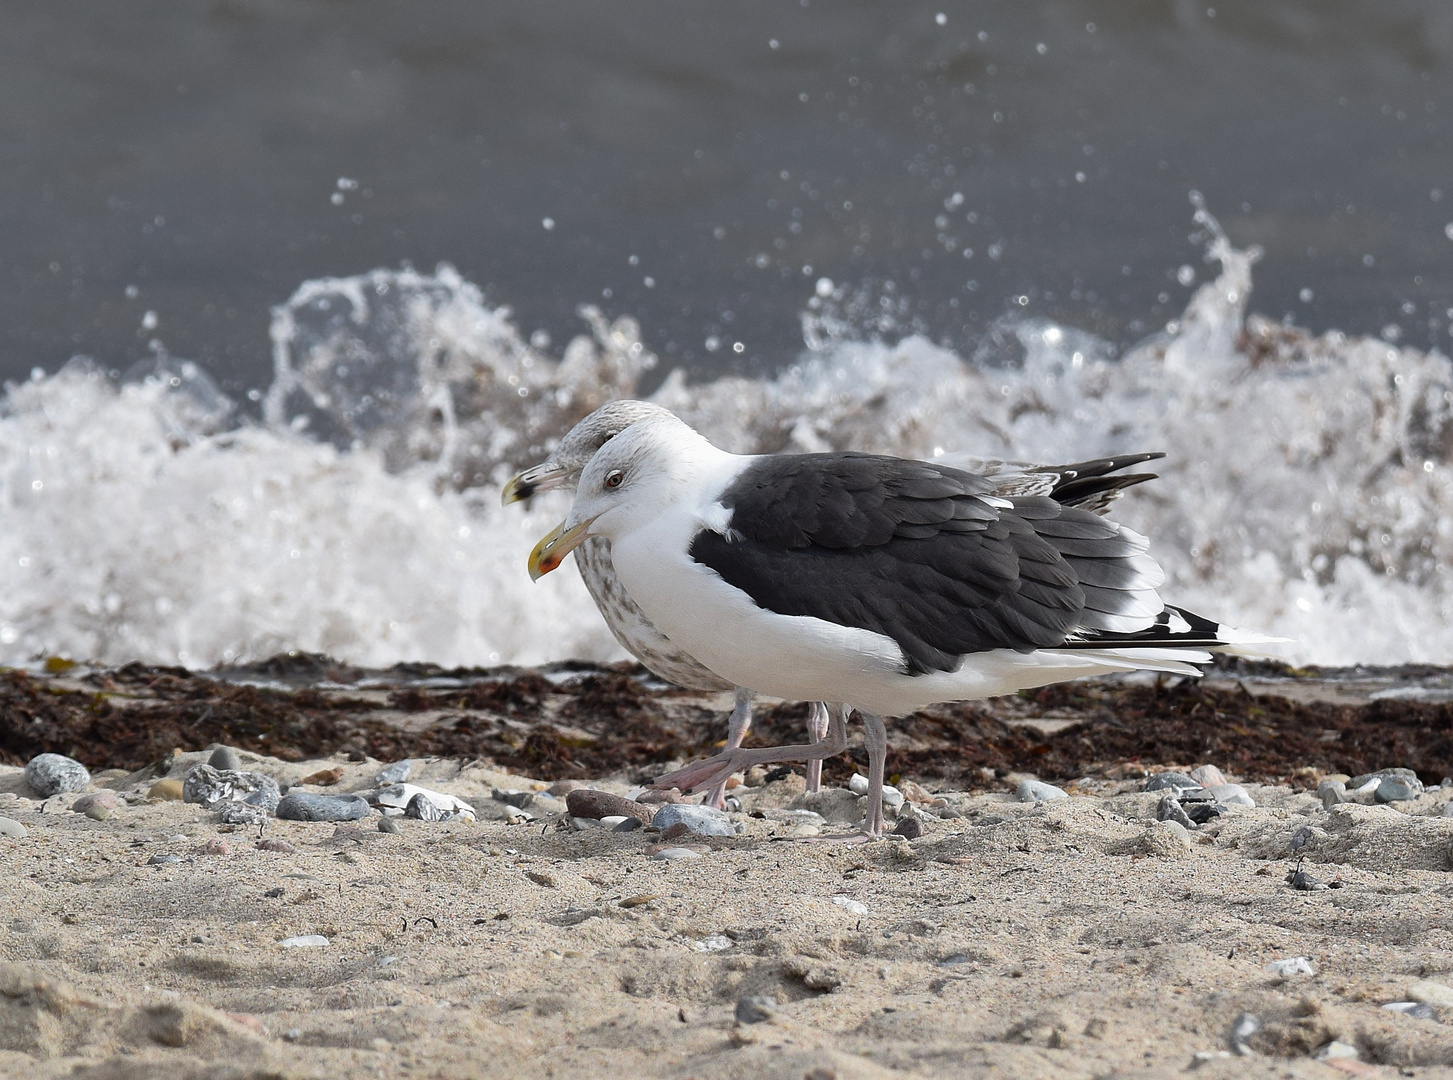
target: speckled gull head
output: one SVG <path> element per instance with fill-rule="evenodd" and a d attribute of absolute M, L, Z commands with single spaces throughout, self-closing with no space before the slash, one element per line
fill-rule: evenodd
<path fill-rule="evenodd" d="M 741 460 L 723 452 L 669 412 L 633 424 L 600 448 L 580 475 L 575 501 L 566 520 L 537 544 L 527 564 L 534 580 L 557 568 L 567 554 L 590 536 L 614 537 L 634 529 L 669 508 L 699 502 L 697 496 L 710 491 L 720 492 L 721 483 L 713 484 L 716 474 L 734 472 Z M 697 512 L 710 514 L 712 507 L 702 505 Z"/>
<path fill-rule="evenodd" d="M 516 475 L 503 488 L 502 501 L 505 506 L 529 498 L 544 491 L 574 486 L 582 471 L 601 447 L 632 424 L 645 419 L 674 416 L 661 406 L 644 401 L 631 399 L 620 399 L 606 403 L 579 421 L 563 439 L 547 460 Z"/>

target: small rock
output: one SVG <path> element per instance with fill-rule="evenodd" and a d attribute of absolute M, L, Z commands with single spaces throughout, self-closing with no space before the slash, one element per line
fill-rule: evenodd
<path fill-rule="evenodd" d="M 1345 784 L 1341 781 L 1324 779 L 1319 785 L 1316 792 L 1317 796 L 1321 801 L 1324 808 L 1329 810 L 1332 806 L 1349 801 L 1348 794 Z"/>
<path fill-rule="evenodd" d="M 1053 785 L 1032 779 L 1027 778 L 1020 781 L 1016 791 L 1016 797 L 1020 802 L 1035 803 L 1064 799 L 1069 797 L 1067 792 Z"/>
<path fill-rule="evenodd" d="M 567 796 L 570 792 L 587 787 L 580 781 L 571 779 L 555 781 L 545 789 L 548 794 L 558 798 Z"/>
<path fill-rule="evenodd" d="M 413 771 L 414 762 L 410 759 L 403 759 L 388 766 L 377 774 L 374 779 L 375 784 L 381 787 L 403 782 L 409 779 Z"/>
<path fill-rule="evenodd" d="M 1393 767 L 1378 770 L 1372 773 L 1364 774 L 1351 778 L 1347 783 L 1349 790 L 1364 790 L 1373 791 L 1379 786 L 1382 780 L 1389 778 L 1399 778 L 1407 781 L 1421 792 L 1422 786 L 1415 771 L 1405 768 Z"/>
<path fill-rule="evenodd" d="M 1228 1039 L 1232 1051 L 1241 1056 L 1255 1056 L 1256 1052 L 1249 1045 L 1249 1040 L 1261 1030 L 1262 1022 L 1256 1015 L 1248 1013 L 1240 1013 L 1234 1020 L 1228 1035 Z"/>
<path fill-rule="evenodd" d="M 1213 796 L 1216 802 L 1225 805 L 1236 805 L 1254 808 L 1256 804 L 1244 787 L 1230 782 L 1217 785 L 1205 785 L 1207 792 Z"/>
<path fill-rule="evenodd" d="M 17 839 L 23 838 L 28 835 L 28 831 L 22 823 L 7 817 L 0 817 L 0 836 L 4 836 Z"/>
<path fill-rule="evenodd" d="M 1137 843 L 1139 852 L 1150 856 L 1164 858 L 1175 858 L 1183 856 L 1192 850 L 1192 842 L 1185 827 L 1178 822 L 1164 819 L 1147 826 Z"/>
<path fill-rule="evenodd" d="M 792 808 L 814 812 L 822 821 L 839 824 L 855 824 L 861 820 L 863 815 L 859 805 L 859 798 L 849 790 L 831 786 L 812 793 L 806 793 L 793 800 Z"/>
<path fill-rule="evenodd" d="M 368 801 L 357 795 L 321 795 L 291 791 L 277 803 L 276 816 L 281 819 L 298 821 L 329 822 L 357 820 L 368 816 L 372 811 Z"/>
<path fill-rule="evenodd" d="M 659 898 L 659 894 L 648 893 L 646 894 L 638 894 L 622 899 L 619 903 L 622 908 L 629 909 L 645 905 Z"/>
<path fill-rule="evenodd" d="M 497 789 L 492 789 L 491 795 L 494 800 L 506 805 L 521 809 L 528 807 L 535 801 L 535 793 L 530 791 L 511 790 Z"/>
<path fill-rule="evenodd" d="M 923 834 L 923 826 L 918 817 L 905 815 L 901 817 L 892 832 L 897 835 L 902 836 L 910 840 L 920 838 Z"/>
<path fill-rule="evenodd" d="M 30 787 L 45 798 L 65 792 L 80 791 L 90 785 L 90 775 L 84 765 L 74 759 L 54 753 L 42 753 L 31 759 L 25 768 L 25 778 Z"/>
<path fill-rule="evenodd" d="M 1183 828 L 1190 829 L 1197 827 L 1181 805 L 1176 793 L 1176 789 L 1170 788 L 1157 804 L 1156 817 L 1158 821 L 1174 821 L 1180 824 Z"/>
<path fill-rule="evenodd" d="M 396 820 L 391 817 L 385 816 L 380 818 L 377 826 L 378 830 L 383 833 L 396 834 L 400 832 L 400 827 Z"/>
<path fill-rule="evenodd" d="M 1453 802 L 1444 805 L 1441 816 L 1445 818 L 1453 818 Z"/>
<path fill-rule="evenodd" d="M 259 850 L 284 854 L 296 853 L 296 847 L 287 841 L 276 838 L 271 838 L 257 841 L 255 847 Z M 281 891 L 277 894 L 281 896 Z"/>
<path fill-rule="evenodd" d="M 84 811 L 84 815 L 89 819 L 97 821 L 105 821 L 115 817 L 115 811 L 107 806 L 98 804 L 90 806 Z"/>
<path fill-rule="evenodd" d="M 1316 975 L 1316 970 L 1309 959 L 1305 957 L 1299 956 L 1272 961 L 1265 966 L 1265 970 L 1271 974 L 1285 978 L 1300 974 L 1312 976 Z"/>
<path fill-rule="evenodd" d="M 1374 793 L 1375 800 L 1379 803 L 1387 803 L 1401 801 L 1408 801 L 1418 798 L 1422 793 L 1423 785 L 1414 778 L 1411 782 L 1406 778 L 1395 776 L 1382 778 Z"/>
<path fill-rule="evenodd" d="M 543 887 L 552 888 L 558 888 L 558 882 L 556 878 L 547 872 L 537 871 L 527 871 L 525 876 L 533 882 Z"/>
<path fill-rule="evenodd" d="M 769 1021 L 775 1014 L 779 1006 L 775 998 L 762 995 L 754 995 L 741 998 L 735 1008 L 735 1018 L 738 1023 L 753 1024 Z"/>
<path fill-rule="evenodd" d="M 254 825 L 259 824 L 267 819 L 267 814 L 262 807 L 240 802 L 227 801 L 217 805 L 217 819 L 220 824 L 235 825 Z"/>
<path fill-rule="evenodd" d="M 107 789 L 82 796 L 73 803 L 70 808 L 73 812 L 84 814 L 93 807 L 103 807 L 109 809 L 116 809 L 119 805 L 119 799 L 115 792 Z"/>
<path fill-rule="evenodd" d="M 439 811 L 439 817 L 424 820 L 475 820 L 475 811 L 473 806 L 452 795 L 405 783 L 399 783 L 375 792 L 371 795 L 369 801 L 375 803 L 386 813 L 403 813 L 408 816 L 407 809 L 414 799 L 421 796 Z"/>
<path fill-rule="evenodd" d="M 438 822 L 444 818 L 444 813 L 435 803 L 422 793 L 418 793 L 413 796 L 405 808 L 403 817 L 429 822 Z"/>
<path fill-rule="evenodd" d="M 1211 801 L 1190 801 L 1182 799 L 1180 805 L 1195 826 L 1202 825 L 1228 812 L 1226 807 Z"/>
<path fill-rule="evenodd" d="M 164 779 L 158 781 L 151 786 L 148 792 L 148 798 L 152 800 L 171 801 L 182 801 L 184 793 L 184 789 L 182 781 L 175 779 Z"/>
<path fill-rule="evenodd" d="M 882 787 L 882 800 L 885 806 L 895 810 L 903 805 L 905 798 L 902 792 L 898 788 L 885 783 Z M 856 772 L 850 779 L 848 789 L 858 796 L 865 796 L 868 791 L 869 782 L 867 777 Z"/>
<path fill-rule="evenodd" d="M 1167 771 L 1151 776 L 1146 782 L 1142 790 L 1148 792 L 1166 789 L 1179 790 L 1183 791 L 1197 788 L 1202 785 L 1183 772 Z"/>
<path fill-rule="evenodd" d="M 200 853 L 210 856 L 226 856 L 232 854 L 232 848 L 225 840 L 219 839 L 211 839 L 202 848 Z"/>
<path fill-rule="evenodd" d="M 274 899 L 282 897 L 285 893 L 285 889 L 281 887 L 275 887 L 267 890 L 262 894 L 264 898 Z"/>
<path fill-rule="evenodd" d="M 226 746 L 218 746 L 211 754 L 208 759 L 207 764 L 212 768 L 219 771 L 242 771 L 242 763 L 238 754 L 233 748 Z"/>
<path fill-rule="evenodd" d="M 344 774 L 343 766 L 336 766 L 326 769 L 317 771 L 301 779 L 298 784 L 318 786 L 331 786 L 339 782 Z"/>
<path fill-rule="evenodd" d="M 750 787 L 759 787 L 764 785 L 766 781 L 767 770 L 764 766 L 758 765 L 754 765 L 744 773 L 744 785 Z"/>
<path fill-rule="evenodd" d="M 1299 868 L 1288 875 L 1287 881 L 1295 891 L 1322 891 L 1328 889 L 1328 885 Z"/>
<path fill-rule="evenodd" d="M 818 826 L 810 824 L 802 824 L 793 827 L 788 835 L 794 838 L 808 838 L 820 836 L 822 831 Z"/>
<path fill-rule="evenodd" d="M 707 806 L 682 803 L 663 805 L 653 816 L 651 824 L 665 832 L 678 825 L 683 826 L 689 832 L 704 836 L 735 836 L 732 823 L 725 813 Z"/>
<path fill-rule="evenodd" d="M 1407 1001 L 1387 1003 L 1381 1006 L 1385 1010 L 1399 1013 L 1419 1019 L 1439 1019 L 1439 1012 L 1432 1006 L 1424 1002 Z"/>
<path fill-rule="evenodd" d="M 692 949 L 697 952 L 710 953 L 723 952 L 733 947 L 734 943 L 731 939 L 723 935 L 717 934 L 708 936 L 692 942 Z"/>
<path fill-rule="evenodd" d="M 151 856 L 148 860 L 147 865 L 156 866 L 164 866 L 181 864 L 182 860 L 179 856 L 171 854 L 158 854 Z"/>
<path fill-rule="evenodd" d="M 236 801 L 258 806 L 269 812 L 275 810 L 282 796 L 275 780 L 261 773 L 231 770 L 221 771 L 200 763 L 188 771 L 183 783 L 183 798 L 185 802 L 203 805 L 206 809 L 214 809 L 219 802 Z"/>
<path fill-rule="evenodd" d="M 616 815 L 635 817 L 645 824 L 652 824 L 654 812 L 647 806 L 611 793 L 589 788 L 580 788 L 567 793 L 566 800 L 569 814 L 573 817 L 599 820 L 604 817 Z"/>
<path fill-rule="evenodd" d="M 1341 1060 L 1356 1060 L 1359 1052 L 1355 1046 L 1340 1041 L 1334 1040 L 1322 1048 L 1316 1055 L 1316 1060 L 1324 1061 Z"/>
<path fill-rule="evenodd" d="M 636 831 L 641 829 L 645 826 L 638 818 L 632 817 L 625 817 L 611 828 L 612 832 L 622 833 Z"/>
<path fill-rule="evenodd" d="M 650 856 L 655 860 L 666 861 L 674 861 L 701 858 L 701 854 L 689 848 L 679 847 L 667 847 Z"/>
<path fill-rule="evenodd" d="M 329 939 L 321 935 L 301 935 L 282 940 L 278 944 L 283 948 L 301 948 L 324 947 L 329 946 Z"/>
<path fill-rule="evenodd" d="M 838 895 L 831 898 L 834 904 L 855 915 L 864 916 L 869 914 L 869 908 L 860 902 L 845 895 Z"/>
<path fill-rule="evenodd" d="M 1206 764 L 1192 770 L 1189 775 L 1192 780 L 1202 787 L 1210 788 L 1228 784 L 1226 779 L 1217 766 Z"/>
<path fill-rule="evenodd" d="M 1296 829 L 1289 842 L 1289 848 L 1293 854 L 1297 853 L 1315 838 L 1315 833 L 1311 826 L 1304 825 Z"/>
<path fill-rule="evenodd" d="M 1411 984 L 1407 990 L 1407 996 L 1414 1001 L 1427 1004 L 1440 1009 L 1453 1009 L 1453 989 L 1443 984 L 1425 980 L 1421 980 Z"/>

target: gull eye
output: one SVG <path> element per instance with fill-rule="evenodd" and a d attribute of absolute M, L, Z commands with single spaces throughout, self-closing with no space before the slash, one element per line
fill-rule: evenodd
<path fill-rule="evenodd" d="M 624 472 L 620 470 L 613 470 L 607 474 L 604 480 L 604 488 L 609 489 L 618 488 L 624 480 Z"/>

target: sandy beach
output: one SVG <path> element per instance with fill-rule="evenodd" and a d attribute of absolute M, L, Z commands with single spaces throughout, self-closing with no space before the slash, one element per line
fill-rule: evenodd
<path fill-rule="evenodd" d="M 504 770 L 481 758 L 417 757 L 410 782 L 469 802 L 477 820 L 397 820 L 398 832 L 380 832 L 378 812 L 358 821 L 222 825 L 218 813 L 178 799 L 183 779 L 212 747 L 171 752 L 138 770 L 94 770 L 90 792 L 113 791 L 90 816 L 71 810 L 81 791 L 40 799 L 17 764 L 0 768 L 0 816 L 23 825 L 25 836 L 1 836 L 0 1074 L 17 1077 L 633 1076 L 813 1080 L 898 1076 L 1067 1077 L 1197 1075 L 1214 1077 L 1453 1076 L 1453 989 L 1449 867 L 1453 789 L 1432 786 L 1416 799 L 1376 806 L 1366 797 L 1324 809 L 1314 769 L 1293 782 L 1243 785 L 1257 806 L 1236 806 L 1191 831 L 1155 820 L 1163 792 L 1140 790 L 1169 761 L 1061 782 L 1071 797 L 1042 803 L 1017 802 L 1014 773 L 984 785 L 899 781 L 923 835 L 862 844 L 823 842 L 861 818 L 861 800 L 835 782 L 809 796 L 799 774 L 737 784 L 730 836 L 664 835 L 648 827 L 627 832 L 572 817 L 551 778 Z M 239 763 L 296 791 L 323 794 L 373 790 L 384 762 L 353 752 L 284 759 L 241 749 Z M 637 769 L 590 777 L 588 786 L 623 796 L 639 790 Z M 1307 873 L 1327 888 L 1293 889 L 1294 844 Z M 1233 1028 L 1244 1013 L 1255 1017 L 1237 1052 Z M 1382 1007 L 1423 1001 L 1425 1017 Z M 1267 965 L 1301 957 L 1308 962 L 1282 974 Z"/>

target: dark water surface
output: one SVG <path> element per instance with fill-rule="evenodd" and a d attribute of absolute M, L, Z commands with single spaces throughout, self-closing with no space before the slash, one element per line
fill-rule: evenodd
<path fill-rule="evenodd" d="M 134 0 L 130 3 L 11 0 L 0 7 L 0 374 L 11 379 L 83 352 L 119 370 L 146 356 L 150 340 L 207 364 L 232 391 L 269 382 L 268 310 L 307 278 L 447 260 L 559 344 L 579 329 L 579 303 L 637 316 L 653 349 L 698 373 L 772 370 L 800 351 L 799 313 L 821 276 L 889 299 L 887 329 L 914 325 L 970 355 L 987 325 L 1009 312 L 1043 315 L 1128 343 L 1182 310 L 1191 278 L 1208 274 L 1189 232 L 1188 190 L 1200 189 L 1237 243 L 1265 246 L 1254 307 L 1317 329 L 1336 327 L 1446 348 L 1453 289 L 1453 178 L 1446 125 L 1453 106 L 1453 6 L 1439 0 L 1020 3 L 631 0 L 617 4 L 246 0 Z"/>

